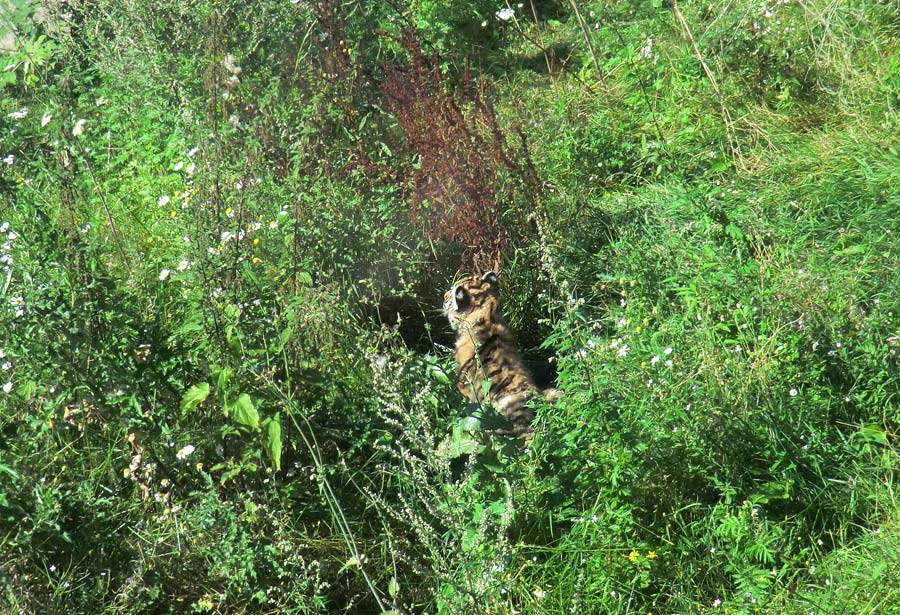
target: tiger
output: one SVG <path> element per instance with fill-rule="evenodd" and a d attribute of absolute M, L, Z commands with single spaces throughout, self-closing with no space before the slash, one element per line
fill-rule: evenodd
<path fill-rule="evenodd" d="M 498 433 L 530 439 L 534 414 L 527 404 L 529 399 L 542 395 L 549 401 L 555 401 L 559 395 L 555 389 L 541 390 L 525 367 L 516 347 L 515 339 L 500 310 L 499 280 L 493 271 L 479 275 L 471 275 L 461 279 L 444 293 L 443 310 L 456 334 L 455 345 L 455 357 L 459 370 L 456 386 L 464 397 L 472 402 L 489 402 L 494 404 L 500 413 L 512 426 L 512 431 L 502 430 Z"/>

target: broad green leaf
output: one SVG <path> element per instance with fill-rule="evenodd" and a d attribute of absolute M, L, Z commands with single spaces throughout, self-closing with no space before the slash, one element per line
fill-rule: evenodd
<path fill-rule="evenodd" d="M 280 414 L 276 413 L 274 417 L 269 421 L 267 426 L 264 446 L 267 453 L 274 465 L 276 470 L 281 470 L 281 459 L 282 445 L 280 419 Z"/>
<path fill-rule="evenodd" d="M 251 427 L 255 429 L 259 429 L 259 415 L 250 398 L 246 393 L 239 395 L 236 401 L 229 405 L 229 412 L 232 418 L 240 424 Z"/>
<path fill-rule="evenodd" d="M 181 401 L 180 408 L 183 413 L 197 408 L 202 402 L 206 400 L 210 393 L 210 385 L 206 381 L 189 388 L 185 393 Z"/>

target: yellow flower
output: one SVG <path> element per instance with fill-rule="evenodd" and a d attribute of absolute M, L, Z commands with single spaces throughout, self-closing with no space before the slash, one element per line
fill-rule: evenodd
<path fill-rule="evenodd" d="M 649 551 L 647 554 L 647 559 L 651 560 L 656 558 L 658 556 L 657 555 L 655 551 Z"/>
<path fill-rule="evenodd" d="M 631 562 L 635 562 L 640 558 L 640 554 L 636 550 L 632 550 L 628 556 L 628 558 Z"/>
<path fill-rule="evenodd" d="M 632 287 L 636 286 L 636 280 L 632 279 L 631 281 L 630 279 L 629 285 Z"/>
<path fill-rule="evenodd" d="M 252 263 L 255 264 L 260 262 L 260 259 L 257 257 L 253 257 L 252 259 Z"/>

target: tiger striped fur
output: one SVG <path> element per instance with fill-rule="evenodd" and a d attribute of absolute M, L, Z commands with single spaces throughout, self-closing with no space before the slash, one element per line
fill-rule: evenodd
<path fill-rule="evenodd" d="M 514 336 L 500 313 L 499 282 L 494 272 L 464 277 L 445 293 L 443 308 L 456 334 L 455 358 L 459 368 L 457 387 L 465 398 L 473 402 L 492 402 L 513 427 L 512 435 L 525 436 L 531 433 L 534 414 L 527 404 L 528 398 L 543 395 L 552 402 L 557 396 L 555 389 L 540 390 L 525 367 L 516 347 Z M 489 379 L 490 386 L 483 384 Z"/>

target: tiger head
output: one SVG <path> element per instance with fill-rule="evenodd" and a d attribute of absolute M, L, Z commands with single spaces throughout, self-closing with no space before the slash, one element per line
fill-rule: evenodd
<path fill-rule="evenodd" d="M 489 322 L 499 318 L 499 282 L 497 276 L 492 271 L 481 275 L 474 275 L 463 278 L 454 284 L 444 295 L 443 311 L 447 316 L 453 329 L 458 330 L 463 323 L 470 325 L 477 323 Z"/>

